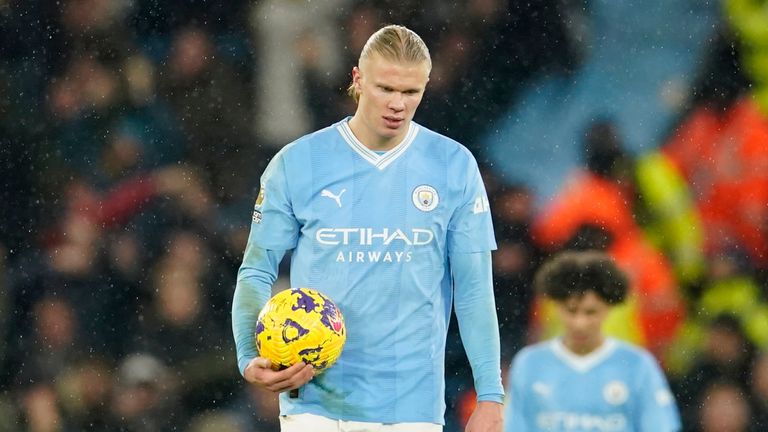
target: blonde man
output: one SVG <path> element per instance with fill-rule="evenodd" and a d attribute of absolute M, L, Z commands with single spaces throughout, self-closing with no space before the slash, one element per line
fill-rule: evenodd
<path fill-rule="evenodd" d="M 499 336 L 491 280 L 491 250 L 496 248 L 485 189 L 474 157 L 461 145 L 412 121 L 426 88 L 431 68 L 430 52 L 418 34 L 402 26 L 389 25 L 374 33 L 363 48 L 348 91 L 358 104 L 354 115 L 287 145 L 271 162 L 262 177 L 249 239 L 233 301 L 233 327 L 240 369 L 246 381 L 280 394 L 281 431 L 334 431 L 441 432 L 445 413 L 445 343 L 451 307 L 455 308 L 478 394 L 478 405 L 465 430 L 500 432 L 503 394 L 500 372 Z M 269 360 L 259 357 L 252 338 L 257 314 L 269 298 L 281 258 L 291 249 L 291 286 L 316 288 L 334 299 L 344 314 L 348 334 L 343 353 L 335 365 L 317 376 L 311 366 L 300 363 L 278 372 L 271 369 Z"/>

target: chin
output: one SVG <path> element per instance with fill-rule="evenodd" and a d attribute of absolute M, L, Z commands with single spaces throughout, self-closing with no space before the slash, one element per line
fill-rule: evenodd
<path fill-rule="evenodd" d="M 397 129 L 392 129 L 385 127 L 380 131 L 380 136 L 387 138 L 394 138 L 398 136 L 401 132 L 402 131 L 402 127 Z"/>

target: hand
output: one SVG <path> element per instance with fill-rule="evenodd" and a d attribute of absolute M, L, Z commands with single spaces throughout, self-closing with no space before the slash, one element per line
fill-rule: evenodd
<path fill-rule="evenodd" d="M 502 432 L 503 424 L 503 406 L 499 403 L 488 401 L 479 401 L 466 425 L 465 432 Z"/>
<path fill-rule="evenodd" d="M 248 365 L 245 370 L 244 376 L 247 381 L 269 391 L 277 393 L 296 389 L 304 385 L 314 377 L 314 368 L 310 365 L 301 362 L 293 365 L 287 369 L 276 371 L 272 369 L 272 363 L 269 359 L 261 357 L 255 357 Z"/>

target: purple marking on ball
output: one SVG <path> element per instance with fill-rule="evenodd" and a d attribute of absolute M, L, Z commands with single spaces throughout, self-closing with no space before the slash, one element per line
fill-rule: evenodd
<path fill-rule="evenodd" d="M 315 300 L 309 295 L 301 289 L 294 289 L 292 294 L 298 294 L 299 296 L 294 306 L 292 306 L 292 310 L 302 309 L 306 312 L 310 312 L 314 310 L 317 306 Z"/>
<path fill-rule="evenodd" d="M 259 321 L 256 326 L 255 333 L 257 336 L 265 330 L 265 326 L 264 326 L 263 322 Z"/>
<path fill-rule="evenodd" d="M 340 328 L 340 324 L 338 321 L 338 315 L 339 315 L 337 307 L 329 300 L 325 299 L 322 311 L 320 312 L 321 316 L 321 323 L 328 328 L 336 332 L 338 332 Z"/>
<path fill-rule="evenodd" d="M 310 364 L 317 369 L 324 369 L 327 365 L 328 361 L 320 361 L 320 356 L 323 348 L 322 345 L 317 347 L 311 348 L 307 348 L 302 350 L 298 353 L 302 360 L 306 363 Z"/>
<path fill-rule="evenodd" d="M 289 343 L 300 338 L 309 333 L 309 329 L 306 329 L 296 322 L 290 319 L 286 319 L 283 326 L 282 331 L 282 338 L 285 343 Z M 295 328 L 297 331 L 297 336 L 293 338 L 289 338 L 286 333 L 289 327 Z"/>

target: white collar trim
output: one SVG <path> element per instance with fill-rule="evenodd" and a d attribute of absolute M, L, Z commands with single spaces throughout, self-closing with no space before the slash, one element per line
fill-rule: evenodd
<path fill-rule="evenodd" d="M 610 338 L 606 338 L 603 344 L 598 348 L 592 352 L 586 355 L 578 355 L 569 350 L 563 343 L 561 338 L 556 338 L 551 343 L 551 347 L 556 356 L 562 360 L 572 368 L 580 372 L 585 372 L 591 369 L 608 357 L 616 349 L 616 342 Z"/>
<path fill-rule="evenodd" d="M 337 129 L 343 138 L 350 147 L 363 158 L 380 170 L 384 169 L 402 155 L 413 142 L 419 130 L 419 126 L 413 122 L 410 122 L 408 130 L 403 140 L 396 146 L 382 154 L 379 154 L 362 144 L 353 133 L 349 125 L 349 121 L 346 120 L 337 125 Z"/>

